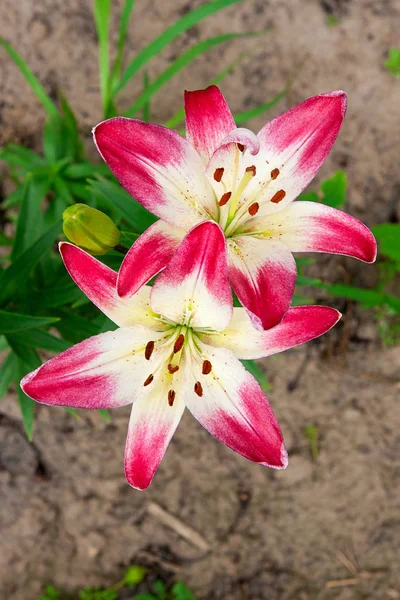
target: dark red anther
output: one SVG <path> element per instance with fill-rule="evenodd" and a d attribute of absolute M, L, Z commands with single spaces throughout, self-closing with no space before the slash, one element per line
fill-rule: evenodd
<path fill-rule="evenodd" d="M 176 340 L 174 344 L 173 351 L 175 353 L 179 352 L 182 348 L 184 343 L 185 338 L 183 334 L 180 334 Z"/>
<path fill-rule="evenodd" d="M 257 213 L 259 209 L 259 205 L 258 202 L 254 202 L 253 205 L 252 203 L 248 209 L 249 214 L 252 216 L 253 216 Z"/>
<path fill-rule="evenodd" d="M 199 397 L 203 396 L 203 389 L 201 383 L 198 381 L 197 381 L 194 386 L 194 390 L 195 392 Z"/>
<path fill-rule="evenodd" d="M 275 180 L 278 176 L 280 174 L 280 170 L 278 168 L 274 168 L 271 172 L 271 176 L 272 180 Z"/>
<path fill-rule="evenodd" d="M 150 358 L 153 352 L 155 343 L 154 341 L 149 341 L 146 346 L 145 351 L 145 358 L 148 360 L 150 360 Z"/>
<path fill-rule="evenodd" d="M 204 360 L 202 367 L 202 374 L 204 374 L 205 375 L 210 373 L 212 369 L 212 365 L 210 361 L 208 360 Z"/>
<path fill-rule="evenodd" d="M 285 196 L 286 196 L 286 192 L 282 189 L 278 191 L 277 191 L 271 199 L 271 202 L 276 204 L 282 201 Z"/>
<path fill-rule="evenodd" d="M 255 165 L 251 165 L 253 166 L 250 166 L 246 168 L 246 172 L 251 172 L 253 177 L 254 176 L 256 175 L 256 169 Z"/>
<path fill-rule="evenodd" d="M 225 193 L 224 193 L 218 203 L 220 207 L 224 206 L 229 200 L 231 198 L 232 194 L 232 192 L 227 192 Z"/>
<path fill-rule="evenodd" d="M 175 398 L 176 394 L 174 390 L 169 390 L 168 395 L 168 403 L 172 408 Z"/>
<path fill-rule="evenodd" d="M 224 172 L 224 168 L 222 166 L 221 168 L 217 168 L 214 173 L 214 177 L 215 181 L 220 182 L 221 182 L 222 177 Z"/>
<path fill-rule="evenodd" d="M 152 375 L 151 373 L 145 381 L 143 385 L 146 386 L 148 386 L 154 379 L 153 373 Z"/>
<path fill-rule="evenodd" d="M 179 370 L 179 366 L 177 365 L 168 364 L 168 370 L 170 374 L 174 374 L 175 372 Z"/>
<path fill-rule="evenodd" d="M 239 143 L 237 143 L 238 148 L 242 153 L 245 149 L 245 146 L 243 144 Z"/>

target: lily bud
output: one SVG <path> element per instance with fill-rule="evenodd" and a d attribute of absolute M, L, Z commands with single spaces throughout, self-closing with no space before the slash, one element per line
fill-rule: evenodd
<path fill-rule="evenodd" d="M 63 230 L 66 237 L 75 244 L 93 255 L 102 255 L 107 253 L 120 243 L 120 232 L 110 218 L 100 211 L 84 204 L 77 203 L 67 208 L 63 213 Z"/>

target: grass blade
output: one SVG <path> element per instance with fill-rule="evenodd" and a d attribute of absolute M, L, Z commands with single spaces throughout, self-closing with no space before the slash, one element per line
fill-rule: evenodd
<path fill-rule="evenodd" d="M 201 21 L 201 20 L 230 5 L 240 2 L 241 0 L 215 0 L 215 1 L 204 4 L 197 9 L 189 12 L 160 35 L 141 51 L 135 57 L 128 66 L 122 76 L 120 81 L 113 90 L 114 97 L 128 82 L 136 73 L 143 66 L 152 58 L 157 55 L 171 42 L 178 36 Z"/>
<path fill-rule="evenodd" d="M 242 61 L 245 55 L 242 54 L 233 62 L 229 65 L 216 76 L 208 85 L 218 85 L 233 69 L 236 66 Z M 185 116 L 185 111 L 183 106 L 163 125 L 169 128 L 174 128 L 178 126 L 184 120 Z"/>
<path fill-rule="evenodd" d="M 131 117 L 148 102 L 151 97 L 166 83 L 182 69 L 189 64 L 196 58 L 214 47 L 232 39 L 243 37 L 247 37 L 260 35 L 266 32 L 251 32 L 249 33 L 237 33 L 225 34 L 204 40 L 193 46 L 179 57 L 170 65 L 164 71 L 137 99 L 133 105 L 125 112 L 125 116 Z"/>
<path fill-rule="evenodd" d="M 94 5 L 94 15 L 99 45 L 99 70 L 100 86 L 104 116 L 107 114 L 109 99 L 109 44 L 109 21 L 111 4 L 111 0 L 95 0 Z"/>
<path fill-rule="evenodd" d="M 22 332 L 13 334 L 13 338 L 21 345 L 33 348 L 39 348 L 53 352 L 62 352 L 70 348 L 72 344 L 65 340 L 59 338 L 41 329 L 32 329 L 27 336 Z"/>
<path fill-rule="evenodd" d="M 134 6 L 135 0 L 126 0 L 121 14 L 119 29 L 119 35 L 117 47 L 117 56 L 112 70 L 111 81 L 111 86 L 115 85 L 121 73 L 121 71 L 124 51 L 127 35 L 130 17 Z"/>
<path fill-rule="evenodd" d="M 0 332 L 7 334 L 14 333 L 20 331 L 24 331 L 55 323 L 60 319 L 56 317 L 40 317 L 5 311 L 0 309 Z"/>
<path fill-rule="evenodd" d="M 150 100 L 148 100 L 143 106 L 143 121 L 148 122 L 150 122 Z M 148 89 L 150 85 L 148 72 L 146 71 L 145 70 L 143 77 L 143 89 L 145 93 L 147 89 Z"/>
<path fill-rule="evenodd" d="M 270 385 L 268 380 L 266 376 L 257 362 L 253 360 L 242 360 L 241 362 L 248 372 L 250 372 L 257 380 L 260 385 L 261 389 L 266 392 L 270 389 Z"/>
<path fill-rule="evenodd" d="M 280 92 L 270 101 L 252 109 L 238 113 L 234 117 L 236 124 L 239 125 L 246 121 L 256 117 L 271 109 L 274 106 L 286 95 L 286 88 Z"/>
<path fill-rule="evenodd" d="M 12 382 L 17 376 L 16 367 L 16 357 L 14 353 L 10 352 L 5 359 L 0 367 L 0 400 L 8 390 Z"/>
<path fill-rule="evenodd" d="M 53 118 L 59 116 L 58 109 L 39 81 L 30 69 L 21 56 L 7 41 L 0 37 L 0 43 L 5 49 L 11 58 L 18 67 L 31 87 L 49 116 Z"/>

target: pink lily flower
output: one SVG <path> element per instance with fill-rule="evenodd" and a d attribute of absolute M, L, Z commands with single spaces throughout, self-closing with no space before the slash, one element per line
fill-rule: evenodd
<path fill-rule="evenodd" d="M 232 296 L 228 278 L 225 237 L 219 225 L 208 221 L 195 227 L 186 237 L 153 287 L 143 286 L 136 294 L 120 298 L 117 292 L 117 273 L 74 245 L 67 243 L 60 243 L 60 251 L 66 267 L 73 280 L 94 304 L 118 325 L 119 329 L 89 338 L 48 361 L 21 381 L 21 388 L 29 396 L 42 404 L 94 409 L 119 407 L 132 404 L 125 456 L 125 471 L 128 482 L 138 490 L 148 487 L 163 456 L 186 407 L 212 435 L 249 460 L 278 469 L 287 467 L 287 456 L 281 431 L 267 399 L 253 376 L 248 373 L 238 359 L 253 359 L 277 353 L 315 338 L 329 330 L 340 319 L 340 313 L 329 307 L 313 306 L 291 308 L 278 326 L 267 331 L 255 330 L 244 308 L 232 308 Z"/>
<path fill-rule="evenodd" d="M 348 214 L 315 202 L 293 202 L 313 178 L 328 154 L 338 134 L 346 109 L 346 94 L 339 91 L 312 97 L 266 124 L 257 135 L 245 128 L 237 128 L 227 103 L 217 87 L 212 86 L 204 90 L 185 93 L 186 139 L 167 128 L 131 119 L 118 117 L 100 123 L 94 130 L 94 140 L 104 160 L 127 191 L 160 219 L 146 231 L 132 247 L 121 268 L 117 286 L 121 297 L 129 295 L 165 267 L 185 234 L 196 224 L 205 220 L 217 221 L 224 231 L 228 244 L 229 280 L 236 294 L 257 327 L 267 329 L 279 323 L 290 307 L 296 279 L 296 267 L 292 252 L 325 252 L 352 256 L 366 262 L 374 262 L 376 255 L 376 242 L 368 228 Z"/>

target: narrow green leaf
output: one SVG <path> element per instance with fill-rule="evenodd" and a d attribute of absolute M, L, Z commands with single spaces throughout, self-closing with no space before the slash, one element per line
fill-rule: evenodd
<path fill-rule="evenodd" d="M 111 181 L 107 181 L 103 179 L 90 181 L 90 184 L 94 192 L 99 195 L 106 204 L 111 208 L 117 209 L 124 220 L 140 234 L 158 219 L 150 213 L 140 204 L 135 200 L 118 184 Z"/>
<path fill-rule="evenodd" d="M 208 2 L 202 5 L 197 9 L 190 11 L 166 30 L 135 56 L 123 74 L 120 81 L 113 91 L 113 96 L 120 91 L 135 74 L 142 67 L 152 58 L 157 55 L 171 42 L 179 35 L 185 31 L 198 23 L 203 19 L 220 10 L 230 5 L 240 2 L 242 0 L 217 0 L 212 2 Z"/>
<path fill-rule="evenodd" d="M 396 77 L 400 77 L 400 49 L 393 47 L 389 49 L 388 58 L 385 63 L 386 68 L 392 75 Z"/>
<path fill-rule="evenodd" d="M 126 40 L 127 36 L 128 29 L 130 17 L 134 6 L 135 0 L 125 0 L 124 6 L 121 15 L 119 27 L 119 34 L 117 46 L 117 55 L 112 71 L 111 80 L 111 84 L 113 88 L 117 84 L 121 71 Z"/>
<path fill-rule="evenodd" d="M 245 55 L 241 54 L 238 58 L 229 65 L 218 74 L 208 85 L 218 85 L 233 69 L 236 66 L 242 61 Z M 163 126 L 174 129 L 184 120 L 185 116 L 185 111 L 182 106 Z"/>
<path fill-rule="evenodd" d="M 196 598 L 185 584 L 181 582 L 176 582 L 172 587 L 171 592 L 171 596 L 172 596 L 171 600 L 196 600 Z"/>
<path fill-rule="evenodd" d="M 36 328 L 57 322 L 59 319 L 55 317 L 39 317 L 11 312 L 5 311 L 0 309 L 0 333 L 14 333 L 23 330 L 23 331 Z"/>
<path fill-rule="evenodd" d="M 104 116 L 106 116 L 109 99 L 109 24 L 111 0 L 94 0 L 94 14 L 99 44 L 99 67 L 100 85 Z"/>
<path fill-rule="evenodd" d="M 2 398 L 9 388 L 13 380 L 17 377 L 16 364 L 16 357 L 14 353 L 10 352 L 7 356 L 2 363 L 0 367 L 0 398 Z"/>
<path fill-rule="evenodd" d="M 38 304 L 44 309 L 64 306 L 70 304 L 72 304 L 83 297 L 85 297 L 79 288 L 71 279 L 68 280 L 64 280 L 50 287 L 43 288 L 33 293 L 32 305 Z"/>
<path fill-rule="evenodd" d="M 61 229 L 61 221 L 59 221 L 31 246 L 20 255 L 17 260 L 1 273 L 0 280 L 0 304 L 3 304 L 10 299 L 20 286 L 25 284 L 28 276 L 32 269 L 54 242 L 59 234 Z"/>
<path fill-rule="evenodd" d="M 38 154 L 32 150 L 25 147 L 19 144 L 9 143 L 7 145 L 0 149 L 0 159 L 7 161 L 8 158 L 14 157 L 14 158 L 17 163 L 19 158 L 21 166 L 29 166 L 31 167 L 43 165 L 44 161 L 42 157 Z"/>
<path fill-rule="evenodd" d="M 25 62 L 19 53 L 4 39 L 0 38 L 0 42 L 14 62 L 18 67 L 33 90 L 44 108 L 50 117 L 55 117 L 59 114 L 57 108 L 36 77 Z"/>
<path fill-rule="evenodd" d="M 61 319 L 55 326 L 58 331 L 59 331 L 63 339 L 75 343 L 82 341 L 87 338 L 99 334 L 99 327 L 87 319 L 63 309 L 58 309 L 57 314 Z"/>
<path fill-rule="evenodd" d="M 12 245 L 13 241 L 11 238 L 7 237 L 4 233 L 0 231 L 0 246 L 8 246 Z"/>
<path fill-rule="evenodd" d="M 270 101 L 266 103 L 252 109 L 235 114 L 234 117 L 236 124 L 239 125 L 268 111 L 280 101 L 286 94 L 286 88 L 281 91 Z"/>
<path fill-rule="evenodd" d="M 167 67 L 161 75 L 151 83 L 145 91 L 138 97 L 134 103 L 124 114 L 129 117 L 131 117 L 148 102 L 151 97 L 176 74 L 182 69 L 193 61 L 197 57 L 214 47 L 230 40 L 243 37 L 249 37 L 261 35 L 266 32 L 250 32 L 248 33 L 237 33 L 225 34 L 204 40 L 196 44 L 186 51 Z"/>
<path fill-rule="evenodd" d="M 106 409 L 99 409 L 98 411 L 106 423 L 110 423 L 111 422 L 111 418 L 108 410 Z"/>
<path fill-rule="evenodd" d="M 74 204 L 74 200 L 68 185 L 61 176 L 56 176 L 54 180 L 54 188 L 59 197 L 62 199 L 66 206 Z"/>
<path fill-rule="evenodd" d="M 382 253 L 400 265 L 400 224 L 396 223 L 385 223 L 372 227 L 372 231 L 378 240 L 380 252 Z"/>
<path fill-rule="evenodd" d="M 338 170 L 333 176 L 322 183 L 320 187 L 323 195 L 322 202 L 326 205 L 335 208 L 339 208 L 343 206 L 346 200 L 347 178 L 344 171 Z"/>
<path fill-rule="evenodd" d="M 11 255 L 13 261 L 19 257 L 27 248 L 31 246 L 41 233 L 42 225 L 42 214 L 40 208 L 40 204 L 48 192 L 50 187 L 50 182 L 47 180 L 38 181 L 31 176 L 26 180 L 24 192 L 20 206 L 20 210 L 17 223 L 15 238 Z"/>
<path fill-rule="evenodd" d="M 143 106 L 143 121 L 148 122 L 150 122 L 150 100 L 148 100 Z M 143 88 L 144 94 L 148 89 L 150 84 L 149 81 L 149 76 L 147 71 L 145 71 L 143 77 Z"/>
<path fill-rule="evenodd" d="M 85 160 L 85 154 L 84 145 L 80 137 L 77 119 L 72 109 L 63 93 L 60 93 L 63 125 L 63 154 L 77 161 L 81 161 Z"/>
<path fill-rule="evenodd" d="M 262 370 L 256 361 L 252 360 L 243 360 L 241 361 L 246 370 L 248 371 L 256 378 L 260 385 L 262 390 L 266 392 L 270 389 L 270 385 L 267 378 Z"/>
<path fill-rule="evenodd" d="M 110 175 L 110 171 L 107 165 L 94 165 L 90 163 L 86 162 L 81 163 L 68 165 L 63 171 L 63 177 L 74 180 L 84 179 L 92 177 L 96 175 L 108 176 Z"/>
<path fill-rule="evenodd" d="M 25 192 L 25 188 L 24 184 L 20 184 L 3 202 L 2 205 L 4 209 L 8 209 L 18 205 L 22 200 L 23 196 Z"/>
<path fill-rule="evenodd" d="M 53 352 L 62 352 L 71 347 L 71 343 L 65 340 L 59 338 L 41 329 L 31 329 L 28 334 L 22 333 L 14 333 L 13 336 L 16 341 L 21 345 L 33 348 L 39 348 Z"/>

